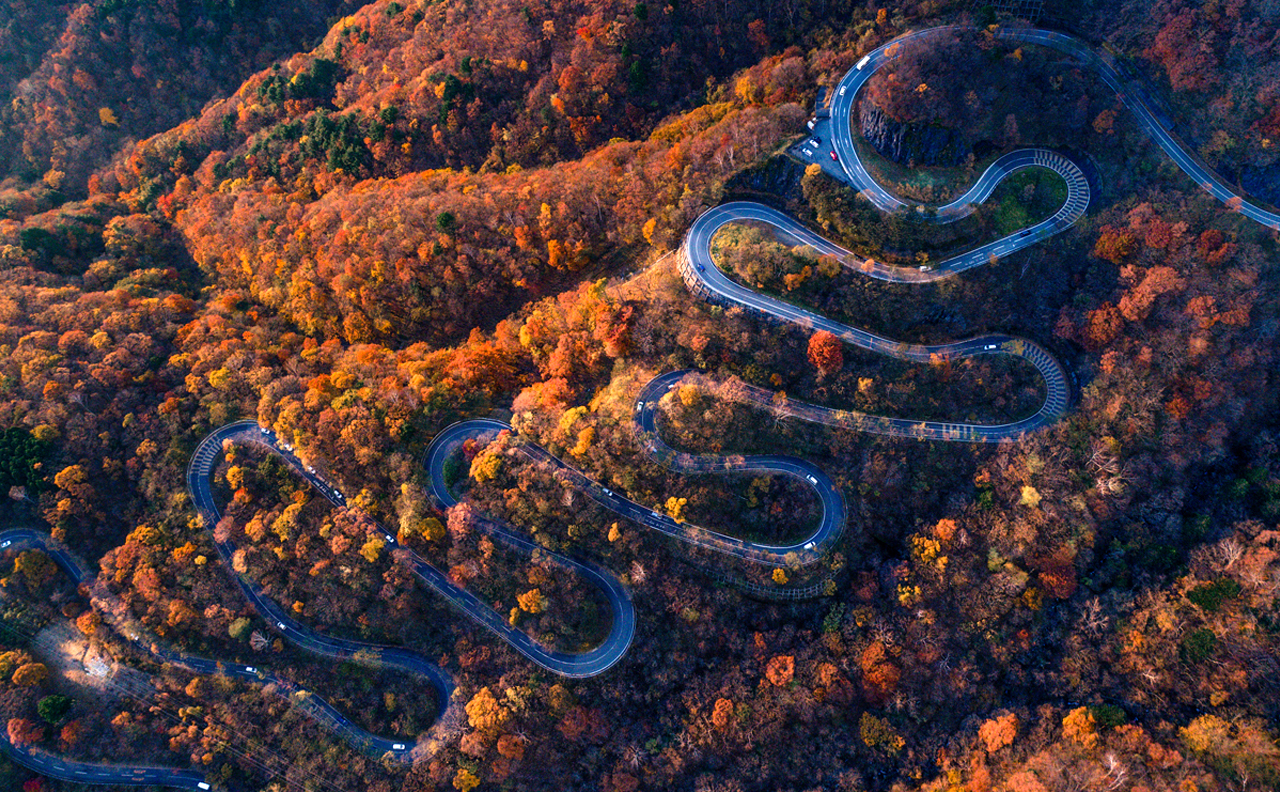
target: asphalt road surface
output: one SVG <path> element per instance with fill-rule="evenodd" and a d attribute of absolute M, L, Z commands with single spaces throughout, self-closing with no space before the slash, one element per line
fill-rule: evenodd
<path fill-rule="evenodd" d="M 1034 28 L 998 28 L 996 38 L 1020 44 L 1033 44 L 1047 47 L 1069 56 L 1098 75 L 1116 93 L 1117 97 L 1134 115 L 1139 125 L 1166 154 L 1195 182 L 1219 200 L 1258 223 L 1280 231 L 1280 216 L 1247 200 L 1210 169 L 1176 136 L 1167 120 L 1153 109 L 1155 105 L 1147 91 L 1138 81 L 1127 77 L 1114 57 L 1064 33 Z M 889 212 L 906 205 L 915 205 L 889 193 L 868 174 L 856 153 L 851 122 L 859 91 L 872 75 L 901 54 L 905 43 L 975 29 L 961 26 L 943 26 L 908 33 L 872 51 L 849 70 L 832 91 L 830 134 L 841 166 L 848 180 L 879 208 Z M 996 184 L 1003 175 L 994 170 L 1003 167 L 998 159 L 979 180 L 992 176 Z M 976 196 L 963 196 L 952 204 L 977 203 Z M 939 207 L 939 219 L 950 217 L 947 207 Z"/>
<path fill-rule="evenodd" d="M 1045 149 L 1022 149 L 1001 157 L 960 197 L 927 213 L 940 223 L 969 215 L 1005 177 L 1023 168 L 1042 167 L 1058 172 L 1069 188 L 1063 206 L 1050 218 L 927 268 L 901 268 L 858 258 L 777 211 L 756 203 L 738 202 L 715 207 L 695 221 L 682 244 L 679 268 L 695 293 L 713 302 L 739 306 L 813 330 L 826 330 L 854 346 L 918 363 L 941 363 L 981 355 L 1013 355 L 1031 362 L 1045 381 L 1046 399 L 1034 416 L 999 425 L 907 420 L 869 415 L 780 399 L 772 392 L 735 382 L 734 397 L 785 416 L 871 433 L 945 441 L 988 442 L 1014 438 L 1059 420 L 1070 403 L 1067 373 L 1043 348 L 1029 341 L 997 334 L 941 345 L 904 344 L 833 320 L 743 287 L 721 273 L 710 256 L 711 238 L 728 223 L 762 223 L 871 277 L 900 282 L 928 282 L 994 261 L 1065 230 L 1085 214 L 1090 198 L 1088 182 L 1073 161 Z M 794 476 L 814 490 L 823 508 L 819 527 L 808 537 L 789 546 L 753 543 L 682 523 L 614 492 L 529 441 L 518 446 L 529 460 L 549 466 L 601 505 L 634 522 L 685 542 L 752 562 L 776 565 L 813 562 L 836 542 L 847 518 L 843 498 L 831 479 L 810 462 L 785 456 L 723 456 L 683 454 L 662 442 L 656 421 L 662 396 L 683 384 L 707 383 L 697 372 L 679 371 L 660 375 L 642 389 L 635 408 L 635 424 L 644 448 L 659 462 L 680 473 L 767 472 Z M 580 653 L 551 651 L 509 624 L 504 617 L 407 548 L 370 518 L 396 557 L 450 603 L 541 667 L 565 676 L 584 677 L 602 673 L 623 658 L 635 633 L 635 612 L 627 591 L 615 577 L 587 562 L 549 552 L 497 522 L 481 518 L 479 531 L 514 548 L 543 555 L 562 568 L 583 576 L 599 589 L 613 611 L 609 635 L 597 647 Z M 1036 29 L 999 29 L 1000 39 L 1053 48 L 1095 71 L 1109 85 L 1159 147 L 1199 185 L 1230 208 L 1263 225 L 1280 231 L 1280 216 L 1247 200 L 1198 159 L 1174 134 L 1142 86 L 1125 76 L 1115 59 L 1066 34 Z M 235 574 L 238 585 L 263 618 L 292 643 L 323 657 L 396 667 L 428 679 L 449 715 L 453 688 L 447 674 L 410 650 L 327 637 L 296 621 L 255 583 Z M 315 694 L 251 666 L 204 659 L 164 648 L 134 625 L 112 625 L 160 659 L 199 674 L 222 674 L 268 685 L 361 748 L 392 757 L 413 758 L 414 745 L 365 733 Z M 858 92 L 872 74 L 900 54 L 902 43 L 958 29 L 947 27 L 909 33 L 870 53 L 845 75 L 832 93 L 831 144 L 844 177 L 884 212 L 911 205 L 888 192 L 871 178 L 857 155 L 849 122 Z M 270 432 L 247 420 L 217 429 L 200 444 L 187 471 L 192 498 L 210 532 L 220 518 L 209 481 L 225 443 L 253 442 L 273 451 L 336 506 L 347 506 L 344 494 L 300 460 Z M 211 786 L 196 770 L 84 763 L 12 744 L 0 736 L 0 749 L 19 763 L 48 776 L 74 782 L 207 790 Z M 486 440 L 512 427 L 499 421 L 479 420 L 453 424 L 438 435 L 425 456 L 433 497 L 443 509 L 457 504 L 445 482 L 444 463 L 466 439 Z M 0 551 L 36 548 L 48 553 L 78 584 L 93 587 L 92 575 L 64 546 L 39 532 L 19 530 L 0 533 Z M 229 571 L 236 544 L 214 538 L 215 545 Z"/>
<path fill-rule="evenodd" d="M 214 787 L 201 772 L 187 769 L 141 765 L 118 765 L 80 761 L 48 753 L 36 747 L 16 745 L 9 741 L 7 733 L 0 729 L 0 751 L 17 763 L 45 776 L 69 782 L 134 786 L 157 785 L 190 790 L 209 790 Z M 97 578 L 67 547 L 47 534 L 28 529 L 12 529 L 0 533 L 0 552 L 13 552 L 25 550 L 39 550 L 49 556 L 78 587 L 91 586 Z"/>

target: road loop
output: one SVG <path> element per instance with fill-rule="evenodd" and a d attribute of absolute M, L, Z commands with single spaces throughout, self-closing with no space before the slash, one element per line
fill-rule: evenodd
<path fill-rule="evenodd" d="M 1033 365 L 1045 383 L 1046 399 L 1032 416 L 1002 424 L 926 421 L 877 416 L 779 398 L 776 393 L 735 381 L 728 384 L 734 398 L 785 416 L 843 429 L 897 437 L 950 442 L 995 442 L 1014 439 L 1062 419 L 1072 395 L 1066 371 L 1045 349 L 1030 341 L 999 334 L 939 345 L 906 344 L 855 328 L 742 286 L 726 277 L 711 258 L 711 241 L 718 230 L 731 223 L 758 223 L 872 278 L 903 283 L 931 282 L 995 261 L 1066 230 L 1084 215 L 1090 202 L 1089 180 L 1070 158 L 1048 149 L 1020 149 L 998 158 L 961 197 L 931 210 L 893 195 L 872 179 L 858 156 L 849 120 L 865 81 L 901 54 L 905 42 L 976 29 L 947 25 L 906 34 L 862 57 L 832 90 L 833 145 L 845 180 L 884 212 L 912 207 L 939 223 L 953 222 L 972 213 L 1006 177 L 1028 167 L 1048 168 L 1063 178 L 1068 190 L 1063 204 L 1050 218 L 924 269 L 897 267 L 857 256 L 772 208 L 748 201 L 712 207 L 694 222 L 679 249 L 678 270 L 694 294 L 715 304 L 737 306 L 810 331 L 824 330 L 859 348 L 920 364 L 950 363 L 982 355 L 1014 355 Z M 691 454 L 667 446 L 658 434 L 657 417 L 662 398 L 680 385 L 710 382 L 699 372 L 678 371 L 661 374 L 641 388 L 633 413 L 639 445 L 656 461 L 679 473 L 774 473 L 794 477 L 815 491 L 823 508 L 819 526 L 810 536 L 789 545 L 756 544 L 678 521 L 605 488 L 528 439 L 517 447 L 528 460 L 547 467 L 607 509 L 681 542 L 752 563 L 793 567 L 820 560 L 837 542 L 846 520 L 845 503 L 837 485 L 816 465 L 793 457 Z M 567 677 L 586 677 L 602 673 L 623 658 L 635 634 L 635 612 L 629 594 L 616 577 L 590 563 L 545 550 L 506 525 L 481 517 L 476 528 L 485 535 L 584 577 L 601 591 L 613 611 L 610 633 L 596 648 L 580 653 L 556 652 L 535 642 L 479 598 L 459 586 L 366 515 L 374 531 L 382 532 L 397 559 L 451 604 L 540 667 Z M 1066 34 L 1031 28 L 996 28 L 992 34 L 1000 40 L 1051 47 L 1095 72 L 1134 115 L 1139 126 L 1195 183 L 1233 210 L 1269 228 L 1280 230 L 1280 215 L 1245 199 L 1181 142 L 1144 88 L 1111 57 Z M 243 593 L 267 622 L 295 645 L 326 658 L 395 667 L 429 680 L 445 709 L 433 733 L 457 718 L 449 675 L 411 650 L 328 637 L 296 621 L 255 583 L 232 572 Z M 251 666 L 213 661 L 162 648 L 137 627 L 119 623 L 122 633 L 159 659 L 195 673 L 226 675 L 269 684 L 358 747 L 394 758 L 413 759 L 439 742 L 429 737 L 421 748 L 365 733 L 317 696 Z M 345 507 L 347 498 L 254 421 L 227 424 L 206 437 L 194 454 L 187 475 L 189 491 L 211 535 L 220 518 L 210 480 L 227 443 L 254 443 L 274 453 L 336 506 Z M 197 771 L 142 766 L 130 767 L 80 762 L 13 745 L 0 736 L 0 750 L 31 769 L 64 781 L 124 785 L 162 785 L 200 791 L 211 787 Z M 434 500 L 445 510 L 457 504 L 445 481 L 444 463 L 467 440 L 490 442 L 498 433 L 514 431 L 507 423 L 474 419 L 449 426 L 435 438 L 424 459 Z M 39 549 L 51 556 L 76 583 L 98 589 L 86 567 L 48 535 L 18 529 L 0 534 L 0 549 Z M 236 543 L 214 537 L 214 545 L 229 571 Z M 791 591 L 795 598 L 825 593 L 812 587 Z"/>

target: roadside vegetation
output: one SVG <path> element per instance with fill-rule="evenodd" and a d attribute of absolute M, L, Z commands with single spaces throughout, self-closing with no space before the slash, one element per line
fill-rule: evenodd
<path fill-rule="evenodd" d="M 927 287 L 873 282 L 747 228 L 720 239 L 722 264 L 743 282 L 896 340 L 938 342 L 998 331 L 1039 342 L 1071 370 L 1076 388 L 1067 417 L 1034 436 L 992 447 L 874 437 L 797 423 L 695 388 L 663 402 L 663 436 L 690 452 L 795 454 L 823 468 L 839 486 L 851 516 L 837 548 L 810 570 L 737 568 L 616 518 L 509 453 L 512 439 L 465 449 L 450 476 L 470 506 L 437 514 L 422 495 L 419 455 L 453 421 L 493 414 L 610 488 L 726 533 L 763 539 L 803 535 L 817 515 L 811 492 L 785 479 L 672 476 L 646 457 L 631 426 L 636 393 L 655 374 L 690 367 L 729 387 L 733 377 L 795 398 L 882 414 L 993 422 L 1027 414 L 1042 398 L 1032 370 L 993 356 L 953 367 L 900 365 L 690 297 L 672 255 L 693 219 L 728 196 L 759 195 L 851 248 L 914 267 L 1031 222 L 1057 207 L 1061 182 L 1030 173 L 1013 178 L 970 222 L 946 227 L 877 215 L 865 201 L 775 155 L 804 130 L 819 85 L 831 85 L 864 54 L 908 30 L 955 21 L 1012 24 L 966 2 L 599 2 L 446 2 L 158 4 L 98 0 L 64 6 L 19 3 L 0 12 L 0 92 L 0 526 L 44 529 L 77 550 L 136 617 L 166 642 L 230 658 L 267 660 L 370 730 L 426 740 L 437 704 L 421 686 L 360 664 L 329 666 L 296 653 L 254 618 L 185 496 L 185 467 L 202 436 L 232 419 L 255 418 L 320 466 L 363 508 L 543 641 L 573 649 L 608 630 L 589 588 L 529 557 L 486 546 L 467 521 L 480 515 L 511 521 L 547 547 L 591 558 L 630 586 L 640 622 L 628 657 L 600 678 L 553 679 L 420 588 L 350 510 L 333 509 L 272 460 L 229 448 L 215 481 L 227 531 L 244 538 L 243 572 L 316 629 L 420 650 L 454 678 L 460 720 L 426 759 L 406 768 L 361 754 L 258 688 L 157 669 L 104 624 L 40 553 L 1 552 L 0 720 L 9 739 L 50 753 L 201 769 L 236 792 L 299 784 L 357 790 L 841 790 L 1270 789 L 1280 783 L 1276 725 L 1280 484 L 1277 237 L 1206 195 L 1150 146 L 1107 93 L 1067 66 L 962 40 L 954 48 L 913 54 L 894 88 L 873 95 L 900 124 L 956 122 L 968 131 L 974 167 L 1012 146 L 1046 145 L 1079 154 L 1095 178 L 1096 203 L 1073 229 L 999 262 Z M 1066 23 L 1146 77 L 1196 153 L 1273 203 L 1280 132 L 1272 2 L 1081 1 Z M 94 698 L 41 660 L 38 630 L 73 623 L 86 643 L 155 685 L 143 700 Z M 935 200 L 973 177 L 962 160 L 955 179 L 908 186 L 909 162 L 885 186 Z M 0 759 L 0 788 L 72 791 Z M 780 593 L 813 585 L 823 596 L 792 603 Z"/>

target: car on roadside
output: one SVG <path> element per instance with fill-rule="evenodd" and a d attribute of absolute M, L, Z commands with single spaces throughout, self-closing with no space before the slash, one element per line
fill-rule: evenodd
<path fill-rule="evenodd" d="M 830 153 L 830 157 L 832 161 L 838 161 L 838 156 L 836 152 L 837 151 L 832 150 Z"/>

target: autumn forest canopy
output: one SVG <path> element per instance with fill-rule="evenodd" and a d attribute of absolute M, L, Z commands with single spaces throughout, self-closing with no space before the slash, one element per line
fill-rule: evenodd
<path fill-rule="evenodd" d="M 1027 24 L 980 0 L 484 0 L 91 0 L 0 3 L 0 530 L 49 534 L 87 564 L 93 585 L 77 586 L 48 551 L 0 546 L 0 726 L 9 745 L 79 761 L 195 770 L 226 790 L 693 790 L 697 792 L 990 792 L 1264 790 L 1280 787 L 1280 387 L 1280 237 L 1191 181 L 1144 133 L 1110 86 L 1062 52 L 1001 40 L 998 30 Z M 1280 206 L 1280 4 L 1272 0 L 1046 0 L 1039 24 L 1111 53 L 1190 152 L 1258 206 Z M 763 202 L 855 253 L 842 262 L 757 222 L 726 225 L 709 243 L 718 274 L 757 292 L 901 342 L 933 345 L 996 333 L 1034 342 L 1067 370 L 1072 399 L 1061 421 L 1011 441 L 983 444 L 895 438 L 781 416 L 791 401 L 910 420 L 1008 424 L 1037 414 L 1047 386 L 1026 359 L 1004 354 L 916 364 L 694 296 L 677 267 L 686 231 L 708 209 L 736 199 Z M 967 28 L 906 46 L 868 82 L 848 123 L 867 171 L 892 194 L 932 204 L 952 200 L 1004 153 L 1040 145 L 1078 162 L 1093 194 L 1083 219 L 1050 239 L 951 278 L 920 284 L 874 280 L 855 266 L 867 258 L 918 271 L 1054 215 L 1068 189 L 1044 168 L 1020 171 L 963 221 L 944 225 L 909 209 L 887 213 L 797 151 L 819 102 L 862 57 L 908 31 L 955 23 Z M 815 563 L 754 564 L 680 542 L 612 511 L 527 451 L 529 441 L 661 518 L 763 544 L 801 541 L 821 522 L 822 504 L 800 476 L 755 472 L 695 476 L 666 467 L 634 426 L 638 394 L 657 374 L 696 370 L 655 404 L 659 436 L 680 453 L 797 456 L 830 477 L 848 512 L 841 536 Z M 637 615 L 631 648 L 608 672 L 578 680 L 547 672 L 430 590 L 405 562 L 409 550 L 494 611 L 500 622 L 555 652 L 586 652 L 615 628 L 606 593 L 550 553 L 582 559 L 623 583 Z M 257 668 L 318 695 L 359 729 L 415 745 L 419 761 L 402 763 L 356 747 L 306 704 L 244 679 L 191 673 L 164 663 L 119 626 L 136 623 L 156 645 Z M 437 719 L 448 702 L 422 678 L 355 657 L 333 660 L 299 648 L 244 595 L 244 580 L 315 634 L 406 649 L 439 666 L 455 686 L 447 729 Z M 346 495 L 339 504 L 262 446 L 229 442 L 210 462 L 220 521 L 206 525 L 187 489 L 188 463 L 209 432 L 241 418 L 256 421 Z M 508 421 L 513 431 L 460 444 L 442 473 L 461 506 L 438 509 L 422 456 L 445 427 L 473 417 Z M 0 757 L 0 789 L 83 789 Z M 508 525 L 540 548 L 523 552 L 485 533 L 486 519 Z"/>

